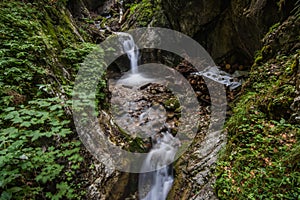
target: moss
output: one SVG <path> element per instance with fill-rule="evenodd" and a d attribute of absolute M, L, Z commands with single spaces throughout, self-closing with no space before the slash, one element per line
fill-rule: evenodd
<path fill-rule="evenodd" d="M 149 2 L 151 1 L 144 0 L 139 4 L 138 4 L 131 9 L 131 13 L 129 14 L 136 15 L 136 22 L 138 27 L 144 27 L 148 25 L 151 20 L 153 16 L 153 5 Z"/>
<path fill-rule="evenodd" d="M 295 52 L 288 55 L 274 55 L 269 51 L 270 47 L 266 44 L 259 52 L 256 58 L 257 59 L 251 70 L 249 78 L 243 88 L 243 94 L 234 106 L 233 113 L 226 125 L 229 137 L 226 149 L 220 156 L 217 168 L 217 173 L 216 190 L 220 199 L 296 199 L 300 196 L 299 186 L 300 173 L 299 175 L 300 165 L 298 162 L 293 161 L 293 158 L 299 158 L 300 154 L 299 152 L 300 126 L 292 122 L 291 117 L 291 111 L 290 107 L 296 96 L 296 79 L 297 73 L 292 69 L 299 55 Z"/>
<path fill-rule="evenodd" d="M 271 57 L 272 57 L 272 50 L 270 46 L 268 45 L 267 45 L 263 47 L 261 51 L 261 56 L 262 54 L 263 59 L 267 59 Z"/>
<path fill-rule="evenodd" d="M 255 66 L 260 65 L 265 61 L 272 57 L 273 56 L 273 52 L 271 47 L 269 46 L 271 45 L 265 45 L 267 46 L 263 46 L 262 49 L 256 52 L 254 64 Z"/>
<path fill-rule="evenodd" d="M 145 146 L 145 142 L 142 139 L 138 138 L 136 138 L 132 140 L 131 141 L 129 144 L 129 149 L 127 149 L 131 152 L 135 152 L 144 153 L 146 152 Z"/>
<path fill-rule="evenodd" d="M 174 174 L 176 178 L 175 178 L 173 183 L 172 188 L 169 193 L 167 197 L 167 200 L 170 200 L 177 199 L 179 195 L 181 198 L 182 199 L 189 199 L 189 193 L 190 193 L 189 189 L 192 188 L 191 184 L 193 183 L 189 182 L 182 188 L 182 181 L 186 179 L 185 174 L 186 173 L 182 173 L 182 166 L 185 166 L 186 164 L 183 159 L 180 159 L 175 163 L 174 168 L 175 174 Z M 175 173 L 178 172 L 178 174 Z M 179 192 L 180 194 L 180 195 L 178 194 Z"/>
<path fill-rule="evenodd" d="M 178 99 L 176 98 L 171 98 L 169 99 L 164 102 L 163 103 L 166 108 L 170 110 L 174 110 L 178 109 L 180 112 L 181 108 L 180 110 L 180 104 Z"/>
<path fill-rule="evenodd" d="M 275 31 L 277 30 L 277 29 L 280 25 L 280 23 L 275 23 L 274 25 L 269 28 L 269 32 L 265 35 L 270 35 L 271 34 Z"/>
<path fill-rule="evenodd" d="M 130 12 L 125 23 L 125 24 L 122 25 L 122 30 L 127 30 L 133 28 L 141 27 L 145 27 L 149 25 L 152 20 L 157 17 L 160 17 L 161 13 L 161 10 L 160 3 L 149 1 L 151 0 L 144 0 L 140 2 L 133 4 L 130 5 Z"/>
<path fill-rule="evenodd" d="M 255 66 L 260 64 L 263 60 L 263 59 L 262 55 L 257 55 L 254 62 L 255 64 Z"/>
<path fill-rule="evenodd" d="M 135 152 L 144 153 L 148 150 L 145 147 L 147 146 L 144 140 L 138 137 L 137 137 L 133 139 L 128 132 L 121 127 L 117 126 L 118 131 L 123 139 L 124 140 L 125 140 L 127 144 L 129 144 L 130 145 L 126 146 L 126 150 L 130 151 L 131 152 Z M 117 136 L 114 137 L 117 138 Z"/>
<path fill-rule="evenodd" d="M 300 53 L 296 55 L 293 60 L 292 64 L 289 66 L 287 66 L 286 71 L 288 73 L 297 73 L 297 72 L 299 68 Z"/>

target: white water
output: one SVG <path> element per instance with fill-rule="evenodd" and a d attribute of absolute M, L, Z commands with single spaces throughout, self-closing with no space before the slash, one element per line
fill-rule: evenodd
<path fill-rule="evenodd" d="M 151 172 L 140 174 L 139 179 L 139 198 L 142 200 L 165 200 L 172 186 L 173 182 L 173 177 L 172 166 L 170 165 L 173 161 L 178 147 L 180 143 L 178 139 L 174 137 L 169 133 L 165 132 L 161 138 L 156 138 L 157 142 L 148 154 L 146 159 L 143 164 L 142 169 L 144 171 L 149 171 L 152 169 L 157 169 Z"/>
<path fill-rule="evenodd" d="M 131 72 L 134 74 L 138 73 L 138 66 L 139 52 L 133 38 L 130 34 L 121 32 L 116 32 L 116 33 L 119 37 L 119 41 L 122 43 L 123 47 L 124 50 L 130 60 L 131 68 Z"/>
<path fill-rule="evenodd" d="M 137 73 L 129 73 L 131 74 L 127 74 L 119 80 L 118 81 L 117 83 L 120 84 L 130 86 L 139 86 L 156 81 L 153 79 L 147 78 L 142 75 L 143 74 Z"/>
<path fill-rule="evenodd" d="M 180 143 L 178 139 L 172 136 L 169 132 L 165 132 L 160 136 L 156 135 L 151 137 L 153 142 L 155 139 L 155 143 L 143 163 L 141 171 L 147 171 L 149 172 L 140 174 L 139 179 L 139 198 L 142 200 L 165 200 L 172 186 L 173 182 L 173 176 L 171 163 L 173 162 L 177 149 Z M 148 82 L 151 82 L 152 79 L 146 78 L 140 73 L 138 71 L 138 66 L 139 52 L 137 47 L 132 36 L 127 33 L 117 32 L 116 34 L 119 36 L 119 40 L 122 44 L 125 52 L 130 60 L 131 70 L 131 74 L 122 79 L 117 82 L 119 83 L 129 85 L 137 85 Z M 140 117 L 140 121 L 144 120 L 142 114 Z"/>

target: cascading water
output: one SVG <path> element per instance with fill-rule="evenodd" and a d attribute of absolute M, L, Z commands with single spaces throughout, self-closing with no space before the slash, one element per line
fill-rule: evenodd
<path fill-rule="evenodd" d="M 156 133 L 153 122 L 161 122 L 158 124 L 163 124 L 165 121 L 165 115 L 161 114 L 164 109 L 147 108 L 147 107 L 139 106 L 136 101 L 132 101 L 128 97 L 141 95 L 140 86 L 155 82 L 154 78 L 146 78 L 147 73 L 143 73 L 143 66 L 138 71 L 138 64 L 139 54 L 138 49 L 131 35 L 127 33 L 115 33 L 119 36 L 119 40 L 122 44 L 125 52 L 130 60 L 131 66 L 130 73 L 124 75 L 124 78 L 119 79 L 116 85 L 120 84 L 119 90 L 123 90 L 123 93 L 117 90 L 115 93 L 120 106 L 123 110 L 119 112 L 117 123 L 122 124 L 125 130 L 136 135 L 143 134 L 148 137 L 152 136 L 153 146 L 143 163 L 140 171 L 144 173 L 139 174 L 139 186 L 138 184 L 139 199 L 144 200 L 164 200 L 166 199 L 174 181 L 172 165 L 177 149 L 180 144 L 179 140 L 167 131 L 163 133 Z M 230 87 L 230 89 L 234 89 L 242 84 L 235 76 L 222 71 L 216 66 L 210 66 L 202 71 L 190 74 L 197 76 L 203 76 L 212 80 Z M 215 132 L 215 134 L 210 134 L 204 141 L 202 146 L 205 147 L 200 151 L 199 151 L 202 157 L 207 150 L 215 146 L 209 146 L 211 138 L 218 138 L 214 135 L 218 135 L 221 132 Z M 137 113 L 134 118 L 130 118 L 136 111 Z M 148 134 L 149 130 L 154 131 Z M 217 159 L 215 155 L 211 160 L 212 159 Z M 124 86 L 133 86 L 131 87 L 122 87 Z M 125 95 L 118 95 L 118 93 L 123 94 Z M 204 174 L 209 172 L 203 172 Z M 210 162 L 215 162 L 214 160 Z"/>
<path fill-rule="evenodd" d="M 173 180 L 172 166 L 169 164 L 173 162 L 179 144 L 179 140 L 173 136 L 168 131 L 163 133 L 152 136 L 152 141 L 155 141 L 151 150 L 144 161 L 141 171 L 148 171 L 149 172 L 140 174 L 139 179 L 139 198 L 143 200 L 165 200 L 172 186 Z M 119 84 L 130 85 L 136 86 L 142 84 L 149 82 L 151 83 L 154 79 L 150 79 L 143 76 L 138 70 L 138 63 L 139 53 L 136 45 L 133 38 L 130 34 L 126 33 L 122 33 L 118 32 L 119 40 L 122 44 L 125 52 L 130 60 L 131 68 L 131 73 L 126 76 L 118 81 Z M 140 115 L 139 119 L 141 123 L 145 115 L 150 114 L 146 111 Z M 162 117 L 158 115 L 153 120 L 159 121 Z M 123 104 L 123 109 L 126 110 L 126 104 Z M 128 111 L 133 109 L 127 108 Z M 120 122 L 124 123 L 121 118 Z M 152 124 L 149 121 L 148 124 Z"/>
<path fill-rule="evenodd" d="M 119 40 L 123 47 L 124 52 L 126 53 L 130 61 L 130 73 L 125 74 L 125 76 L 117 82 L 120 84 L 135 86 L 153 81 L 153 79 L 150 79 L 143 76 L 141 72 L 140 74 L 138 68 L 139 53 L 138 49 L 135 43 L 133 38 L 131 34 L 120 32 L 114 32 L 119 36 Z"/>
<path fill-rule="evenodd" d="M 148 154 L 146 159 L 143 164 L 142 171 L 150 171 L 146 173 L 141 174 L 139 178 L 139 198 L 142 200 L 165 200 L 172 186 L 173 182 L 173 171 L 172 166 L 168 164 L 173 162 L 177 149 L 180 143 L 178 139 L 172 136 L 169 132 L 164 132 L 161 138 L 156 138 L 157 142 L 156 143 Z M 157 169 L 151 172 L 151 169 Z"/>
<path fill-rule="evenodd" d="M 138 73 L 138 66 L 139 52 L 137 48 L 133 38 L 130 34 L 121 32 L 117 32 L 116 34 L 120 36 L 119 39 L 119 40 L 122 44 L 125 52 L 130 60 L 131 68 L 131 72 L 134 74 Z"/>

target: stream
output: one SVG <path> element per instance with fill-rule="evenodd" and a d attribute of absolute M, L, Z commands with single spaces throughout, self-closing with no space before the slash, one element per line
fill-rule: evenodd
<path fill-rule="evenodd" d="M 162 105 L 157 104 L 155 105 L 148 104 L 149 99 L 145 99 L 145 101 L 140 101 L 129 99 L 129 96 L 142 96 L 139 88 L 144 85 L 156 83 L 158 81 L 152 78 L 148 78 L 141 72 L 139 72 L 138 67 L 139 52 L 131 35 L 126 33 L 120 33 L 117 34 L 125 52 L 130 60 L 130 71 L 126 74 L 114 84 L 113 95 L 118 102 L 111 101 L 120 106 L 123 111 L 119 113 L 115 110 L 115 121 L 134 137 L 151 138 L 152 143 L 152 147 L 142 165 L 141 171 L 147 173 L 140 173 L 138 187 L 139 199 L 144 200 L 165 200 L 172 186 L 173 180 L 173 170 L 172 165 L 168 164 L 173 162 L 178 147 L 180 143 L 178 139 L 171 134 L 169 130 L 160 131 L 160 127 L 168 126 L 165 124 L 166 116 L 166 112 Z M 127 94 L 127 96 L 123 96 L 119 94 Z M 155 168 L 155 172 L 151 170 Z"/>
<path fill-rule="evenodd" d="M 165 200 L 175 181 L 173 171 L 174 171 L 172 163 L 181 144 L 178 138 L 174 136 L 181 119 L 181 115 L 180 104 L 177 109 L 178 115 L 174 112 L 175 108 L 171 112 L 165 108 L 166 102 L 172 99 L 171 105 L 176 104 L 176 98 L 168 89 L 161 84 L 159 79 L 154 76 L 149 77 L 145 69 L 145 65 L 138 66 L 139 56 L 139 51 L 132 36 L 128 33 L 116 32 L 123 47 L 124 53 L 126 53 L 130 61 L 130 71 L 125 73 L 117 80 L 110 80 L 109 89 L 112 93 L 111 104 L 115 106 L 112 113 L 115 122 L 134 138 L 141 138 L 145 141 L 150 141 L 148 154 L 144 160 L 140 171 L 138 185 L 138 197 L 142 200 Z M 199 134 L 201 144 L 197 145 L 197 150 L 188 153 L 199 158 L 199 163 L 192 163 L 200 173 L 196 181 L 200 186 L 205 184 L 204 177 L 208 177 L 210 168 L 215 162 L 217 155 L 224 141 L 224 135 L 221 131 L 217 131 L 212 128 L 213 132 L 203 135 Z M 232 90 L 241 85 L 241 81 L 238 78 L 220 70 L 218 66 L 210 66 L 200 72 L 190 73 L 196 80 L 202 77 L 205 77 L 218 83 L 225 85 Z M 210 113 L 209 108 L 201 107 L 198 113 Z M 156 70 L 156 73 L 164 74 L 161 68 L 155 68 L 152 66 L 151 70 Z M 208 124 L 203 122 L 203 128 L 207 128 Z M 177 76 L 173 81 L 182 81 Z M 205 115 L 202 115 L 206 122 L 209 121 Z M 202 196 L 207 197 L 212 194 L 203 194 Z M 194 116 L 189 116 L 186 120 L 194 118 Z M 212 116 L 214 121 L 219 121 Z M 184 90 L 179 93 L 183 94 Z M 146 92 L 151 93 L 149 96 Z"/>
<path fill-rule="evenodd" d="M 147 171 L 148 168 L 152 165 L 156 170 L 156 171 L 145 173 L 140 174 L 139 179 L 139 187 L 138 187 L 140 199 L 145 200 L 165 200 L 172 186 L 174 180 L 173 175 L 173 170 L 172 166 L 166 164 L 173 161 L 177 149 L 176 146 L 180 144 L 179 140 L 171 135 L 169 132 L 165 132 L 162 137 L 158 138 L 156 144 L 154 144 L 145 161 L 143 164 L 143 171 Z"/>

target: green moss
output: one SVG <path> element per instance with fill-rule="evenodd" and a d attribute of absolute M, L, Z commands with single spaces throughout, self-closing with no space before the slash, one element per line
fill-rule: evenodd
<path fill-rule="evenodd" d="M 255 57 L 254 66 L 256 66 L 262 64 L 263 61 L 265 61 L 273 56 L 273 53 L 271 47 L 268 45 L 264 46 L 263 47 L 261 50 L 257 51 Z"/>
<path fill-rule="evenodd" d="M 180 112 L 180 104 L 178 99 L 176 98 L 171 98 L 167 100 L 163 103 L 166 108 L 172 110 L 176 110 L 177 108 Z"/>
<path fill-rule="evenodd" d="M 275 23 L 274 25 L 270 27 L 268 33 L 265 35 L 269 35 L 273 33 L 280 25 L 280 23 Z"/>
<path fill-rule="evenodd" d="M 226 123 L 226 128 L 228 131 L 228 143 L 225 150 L 220 155 L 220 159 L 216 168 L 217 180 L 215 186 L 219 199 L 299 199 L 300 195 L 300 166 L 299 162 L 300 154 L 299 148 L 300 144 L 299 140 L 300 136 L 300 125 L 293 120 L 291 106 L 297 95 L 297 83 L 299 79 L 299 50 L 290 50 L 290 47 L 299 44 L 299 38 L 295 38 L 289 29 L 299 27 L 293 24 L 293 16 L 282 25 L 277 24 L 270 28 L 269 32 L 265 38 L 266 45 L 256 54 L 255 63 L 252 67 L 249 78 L 244 85 L 242 94 L 234 106 L 233 114 Z M 282 39 L 283 36 L 291 39 Z M 274 35 L 274 32 L 281 34 Z"/>
<path fill-rule="evenodd" d="M 263 59 L 262 55 L 257 55 L 254 62 L 256 66 L 257 65 L 260 64 L 263 60 Z"/>
<path fill-rule="evenodd" d="M 122 30 L 127 30 L 133 28 L 141 27 L 145 27 L 149 25 L 152 20 L 156 17 L 159 17 L 161 12 L 160 3 L 154 2 L 154 5 L 152 1 L 148 0 L 143 0 L 142 2 L 136 3 L 130 5 L 130 13 L 126 22 L 122 27 Z"/>
<path fill-rule="evenodd" d="M 283 55 L 270 59 L 265 63 L 257 64 L 252 69 L 249 80 L 247 81 L 244 93 L 239 99 L 233 110 L 233 114 L 227 122 L 226 127 L 229 135 L 228 142 L 226 149 L 221 155 L 217 168 L 217 173 L 216 190 L 220 199 L 295 199 L 299 198 L 300 192 L 299 177 L 300 163 L 292 159 L 300 157 L 299 147 L 300 145 L 300 124 L 293 124 L 289 121 L 291 116 L 290 106 L 295 98 L 295 82 L 290 80 L 295 80 L 296 73 L 286 72 L 286 70 L 294 63 L 296 54 L 287 56 Z M 260 52 L 267 51 L 265 46 Z"/>
<path fill-rule="evenodd" d="M 125 149 L 131 152 L 134 152 L 145 153 L 147 149 L 144 147 L 146 146 L 144 141 L 140 138 L 137 137 L 133 139 L 128 133 L 127 131 L 122 128 L 118 126 L 117 128 L 121 135 L 124 140 L 129 144 L 128 148 Z"/>
<path fill-rule="evenodd" d="M 129 144 L 129 149 L 127 149 L 131 152 L 145 153 L 146 151 L 145 146 L 145 142 L 140 138 L 136 138 L 132 140 L 131 140 Z"/>
<path fill-rule="evenodd" d="M 137 26 L 143 27 L 147 26 L 153 17 L 153 9 L 154 7 L 149 0 L 143 0 L 141 3 L 137 4 L 130 8 L 131 12 L 131 14 L 137 14 L 136 18 L 137 24 Z"/>

